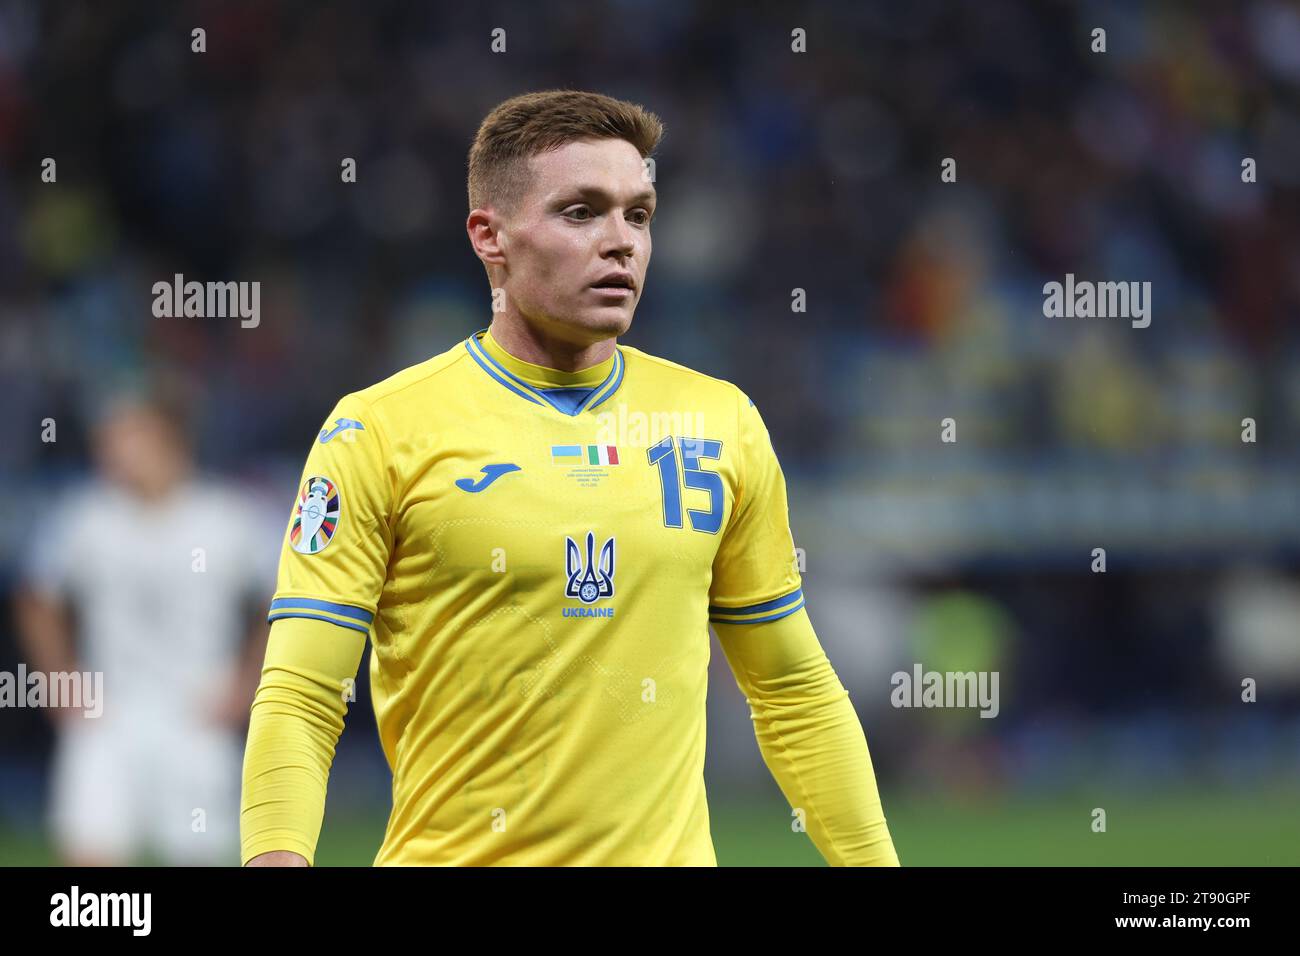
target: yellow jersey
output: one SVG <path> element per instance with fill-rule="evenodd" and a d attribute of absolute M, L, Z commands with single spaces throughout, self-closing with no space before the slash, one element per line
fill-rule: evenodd
<path fill-rule="evenodd" d="M 595 367 L 570 374 L 520 361 L 482 329 L 449 350 L 339 401 L 311 447 L 283 546 L 271 621 L 301 616 L 370 635 L 372 692 L 381 742 L 393 775 L 393 808 L 375 864 L 522 865 L 715 865 L 703 774 L 710 620 L 730 624 L 775 621 L 804 607 L 782 472 L 757 408 L 736 386 L 624 345 Z"/>

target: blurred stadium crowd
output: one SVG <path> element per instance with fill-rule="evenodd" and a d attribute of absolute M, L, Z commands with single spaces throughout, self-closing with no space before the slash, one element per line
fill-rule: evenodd
<path fill-rule="evenodd" d="M 775 7 L 685 2 L 470 6 L 186 1 L 170 5 L 17 2 L 0 6 L 0 391 L 10 434 L 0 446 L 0 590 L 10 596 L 52 502 L 86 472 L 94 411 L 125 387 L 161 377 L 186 394 L 197 461 L 270 508 L 272 549 L 309 443 L 336 398 L 448 347 L 491 319 L 487 287 L 465 237 L 465 152 L 483 114 L 515 92 L 556 87 L 589 88 L 643 103 L 664 118 L 653 268 L 627 344 L 739 383 L 762 409 L 787 476 L 813 623 L 861 711 L 887 798 L 891 780 L 1062 785 L 1095 773 L 1254 776 L 1296 769 L 1300 738 L 1300 15 L 1293 4 L 914 2 Z M 1000 719 L 891 709 L 888 675 L 919 660 L 936 669 L 1000 669 L 1003 699 Z M 1143 330 L 1116 319 L 1045 319 L 1042 285 L 1066 277 L 1152 282 L 1153 323 Z M 262 282 L 262 321 L 153 317 L 151 286 L 174 276 Z M 1 813 L 25 820 L 50 740 L 37 715 L 0 718 Z M 728 780 L 765 775 L 736 694 L 711 697 L 710 772 Z M 350 729 L 343 747 L 377 758 L 374 735 Z M 1243 676 L 1261 680 L 1257 710 L 1239 703 Z M 6 616 L 0 667 L 19 657 Z M 341 158 L 356 158 L 357 183 L 340 183 Z M 57 159 L 57 184 L 40 181 L 42 158 Z M 207 29 L 207 52 L 189 51 L 193 27 Z M 790 52 L 793 28 L 807 30 L 807 54 Z M 506 52 L 489 52 L 493 28 L 506 29 Z M 58 441 L 38 440 L 45 418 L 58 421 Z M 956 159 L 957 182 L 939 181 L 944 158 Z M 1091 52 L 1093 28 L 1106 28 L 1106 53 Z M 940 442 L 942 419 L 956 422 L 957 442 Z M 1094 548 L 1106 548 L 1107 572 L 1093 573 Z M 1256 421 L 1257 441 L 1242 442 L 1243 418 Z M 793 289 L 806 291 L 807 311 L 791 311 Z M 365 727 L 364 696 L 350 718 Z M 1241 181 L 1248 156 L 1259 181 Z"/>

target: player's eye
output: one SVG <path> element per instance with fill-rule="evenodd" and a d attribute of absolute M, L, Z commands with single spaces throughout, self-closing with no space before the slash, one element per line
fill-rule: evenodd
<path fill-rule="evenodd" d="M 647 225 L 650 223 L 651 217 L 649 213 L 643 209 L 637 209 L 632 214 L 633 220 L 640 225 Z"/>
<path fill-rule="evenodd" d="M 582 221 L 590 217 L 591 211 L 587 206 L 576 206 L 564 213 L 565 216 Z"/>

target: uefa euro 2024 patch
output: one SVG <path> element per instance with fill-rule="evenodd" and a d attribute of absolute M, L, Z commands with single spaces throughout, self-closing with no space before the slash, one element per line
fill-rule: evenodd
<path fill-rule="evenodd" d="M 327 478 L 320 476 L 314 476 L 307 479 L 300 490 L 293 522 L 289 532 L 291 547 L 297 552 L 304 554 L 316 554 L 326 547 L 333 537 L 338 527 L 341 514 L 340 495 L 334 483 Z"/>

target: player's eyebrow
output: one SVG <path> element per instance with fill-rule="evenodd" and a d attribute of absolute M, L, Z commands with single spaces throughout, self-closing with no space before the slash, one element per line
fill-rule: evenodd
<path fill-rule="evenodd" d="M 612 198 L 610 193 L 602 187 L 590 185 L 582 185 L 565 192 L 565 196 L 576 195 L 585 199 L 593 199 L 608 200 Z M 657 193 L 651 188 L 637 193 L 629 198 L 629 204 L 648 204 L 654 206 L 657 202 Z"/>

